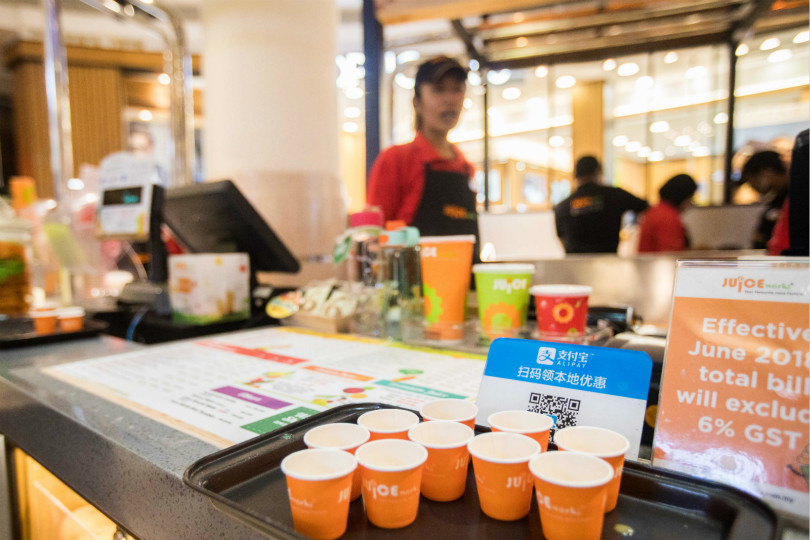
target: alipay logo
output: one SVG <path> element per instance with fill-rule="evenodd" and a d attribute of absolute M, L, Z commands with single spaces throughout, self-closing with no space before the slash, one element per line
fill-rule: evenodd
<path fill-rule="evenodd" d="M 537 356 L 536 363 L 543 365 L 554 365 L 554 361 L 556 357 L 556 349 L 549 347 L 540 347 L 539 351 Z"/>

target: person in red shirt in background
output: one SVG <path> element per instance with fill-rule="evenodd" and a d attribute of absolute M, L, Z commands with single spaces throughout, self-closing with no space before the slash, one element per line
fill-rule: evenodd
<path fill-rule="evenodd" d="M 458 148 L 447 140 L 448 132 L 458 124 L 466 90 L 467 70 L 451 58 L 441 56 L 422 63 L 416 73 L 413 103 L 416 119 L 416 134 L 413 142 L 388 148 L 379 155 L 370 173 L 367 195 L 367 204 L 382 208 L 384 220 L 400 220 L 419 229 L 421 236 L 468 234 L 478 235 L 476 204 L 476 194 L 470 186 L 474 169 Z"/>
<path fill-rule="evenodd" d="M 691 176 L 684 174 L 679 174 L 669 179 L 659 190 L 660 202 L 645 212 L 641 217 L 641 227 L 639 243 L 639 252 L 679 251 L 688 248 L 688 240 L 679 215 L 690 205 L 693 196 L 697 189 L 697 184 Z"/>

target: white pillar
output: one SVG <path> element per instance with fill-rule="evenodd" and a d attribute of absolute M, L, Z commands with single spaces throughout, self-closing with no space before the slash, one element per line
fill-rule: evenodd
<path fill-rule="evenodd" d="M 204 143 L 205 171 L 208 179 L 233 179 L 302 262 L 330 253 L 335 236 L 345 227 L 345 208 L 339 177 L 336 73 L 335 65 L 338 13 L 335 0 L 203 0 L 203 75 L 205 80 Z M 299 279 L 314 277 L 305 272 Z M 324 265 L 321 271 L 331 270 L 331 265 Z"/>

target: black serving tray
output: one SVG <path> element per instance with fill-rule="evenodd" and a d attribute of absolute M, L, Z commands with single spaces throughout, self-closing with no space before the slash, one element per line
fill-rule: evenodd
<path fill-rule="evenodd" d="M 84 319 L 84 326 L 82 330 L 71 332 L 63 332 L 58 329 L 54 332 L 49 334 L 37 334 L 34 330 L 33 320 L 29 317 L 19 317 L 0 320 L 0 349 L 6 349 L 52 343 L 95 336 L 108 328 L 107 323 L 87 318 Z"/>
<path fill-rule="evenodd" d="M 768 506 L 754 497 L 737 489 L 628 461 L 625 465 L 617 507 L 605 516 L 602 540 L 627 540 L 630 527 L 634 538 L 649 540 L 741 540 L 745 539 L 776 540 L 781 536 L 780 520 Z M 304 448 L 303 435 L 313 426 L 335 422 L 354 422 L 361 413 L 389 406 L 365 403 L 338 407 L 202 458 L 188 468 L 183 476 L 186 484 L 209 497 L 218 509 L 274 538 L 283 540 L 307 538 L 294 531 L 284 476 L 280 469 L 280 461 L 290 453 Z M 350 505 L 347 531 L 340 540 L 462 539 L 499 540 L 544 539 L 534 496 L 530 513 L 526 518 L 512 522 L 503 522 L 487 517 L 480 509 L 473 472 L 469 467 L 466 494 L 457 501 L 440 503 L 421 498 L 418 516 L 414 523 L 401 529 L 380 529 L 366 520 L 361 498 Z M 476 432 L 486 432 L 490 429 L 477 426 Z"/>

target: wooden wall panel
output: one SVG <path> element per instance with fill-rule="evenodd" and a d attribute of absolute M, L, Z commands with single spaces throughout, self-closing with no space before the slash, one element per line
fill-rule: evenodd
<path fill-rule="evenodd" d="M 53 197 L 53 185 L 51 179 L 49 151 L 47 107 L 45 88 L 44 70 L 41 64 L 21 63 L 14 68 L 14 117 L 15 143 L 18 173 L 35 179 L 39 197 Z"/>
<path fill-rule="evenodd" d="M 71 108 L 71 123 L 73 147 L 74 175 L 78 173 L 80 165 L 84 163 L 98 165 L 103 157 L 113 152 L 121 150 L 125 147 L 122 114 L 124 104 L 123 93 L 123 85 L 120 73 L 117 69 L 82 67 L 69 67 L 68 71 Z"/>
<path fill-rule="evenodd" d="M 588 82 L 578 82 L 573 90 L 572 109 L 573 122 L 572 126 L 573 156 L 574 164 L 582 156 L 591 155 L 602 161 L 603 151 L 604 122 L 603 105 L 603 81 L 590 81 Z"/>

